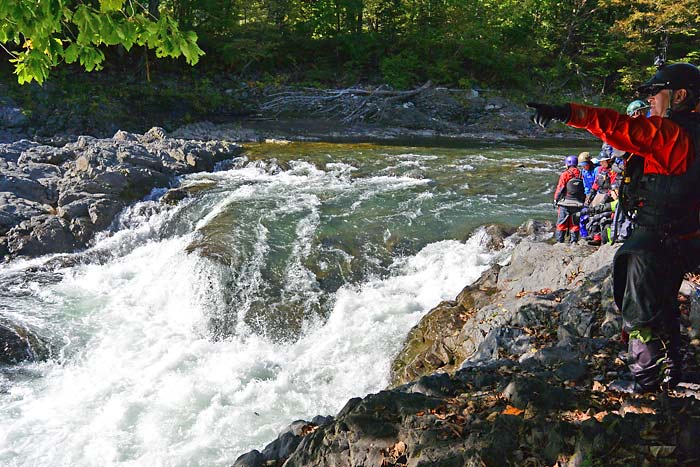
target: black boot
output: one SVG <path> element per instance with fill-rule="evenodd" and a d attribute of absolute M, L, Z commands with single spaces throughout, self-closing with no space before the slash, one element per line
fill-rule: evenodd
<path fill-rule="evenodd" d="M 571 244 L 577 243 L 580 237 L 580 235 L 579 231 L 573 231 L 571 232 L 570 233 L 570 243 L 573 243 Z"/>
<path fill-rule="evenodd" d="M 555 234 L 555 238 L 558 243 L 564 243 L 565 241 L 565 237 L 566 231 L 556 230 Z"/>
<path fill-rule="evenodd" d="M 683 357 L 681 349 L 681 341 L 680 320 L 676 319 L 668 323 L 667 334 L 667 340 L 666 357 L 664 361 L 664 372 L 662 384 L 665 389 L 673 389 L 683 378 Z"/>
<path fill-rule="evenodd" d="M 640 392 L 654 392 L 659 391 L 665 367 L 665 350 L 662 341 L 656 336 L 649 338 L 644 342 L 631 333 L 628 346 L 628 365 Z"/>

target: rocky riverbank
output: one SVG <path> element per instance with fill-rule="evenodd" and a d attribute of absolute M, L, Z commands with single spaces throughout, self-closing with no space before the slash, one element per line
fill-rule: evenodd
<path fill-rule="evenodd" d="M 42 88 L 31 86 L 20 90 L 16 101 L 4 96 L 0 101 L 0 144 L 24 138 L 44 142 L 71 142 L 81 134 L 105 139 L 121 129 L 142 133 L 155 124 L 164 127 L 173 137 L 198 140 L 261 141 L 268 139 L 307 140 L 352 140 L 357 141 L 444 137 L 454 139 L 500 140 L 542 138 L 591 138 L 585 133 L 557 124 L 546 130 L 529 123 L 528 109 L 493 90 L 451 89 L 427 85 L 418 90 L 395 92 L 382 86 L 333 90 L 278 86 L 258 86 L 226 80 L 205 89 L 186 89 L 177 82 L 148 86 L 132 83 L 114 83 L 109 96 L 102 96 L 107 90 L 99 86 L 99 76 L 94 83 L 85 83 L 96 87 L 96 102 L 68 95 L 50 82 Z"/>
<path fill-rule="evenodd" d="M 119 131 L 111 138 L 101 139 L 85 136 L 65 145 L 52 146 L 26 140 L 0 145 L 0 260 L 6 261 L 19 256 L 31 257 L 45 254 L 75 251 L 86 247 L 98 232 L 108 228 L 117 213 L 133 201 L 143 198 L 155 187 L 168 187 L 177 175 L 199 171 L 212 171 L 216 163 L 237 156 L 242 148 L 236 144 L 219 141 L 206 142 L 168 138 L 162 128 L 154 128 L 142 135 Z"/>
<path fill-rule="evenodd" d="M 607 386 L 617 379 L 628 377 L 620 334 L 620 320 L 612 300 L 611 261 L 617 246 L 590 247 L 553 244 L 544 241 L 551 228 L 532 223 L 504 242 L 514 246 L 503 266 L 496 264 L 452 301 L 444 302 L 429 312 L 411 332 L 393 365 L 394 388 L 350 400 L 335 417 L 318 417 L 308 422 L 298 421 L 263 450 L 246 453 L 234 462 L 235 467 L 285 466 L 473 466 L 698 465 L 700 448 L 695 440 L 700 433 L 700 408 L 696 385 L 686 384 L 671 393 L 641 396 L 615 392 Z M 684 325 L 697 320 L 699 309 L 687 300 L 682 306 Z M 700 342 L 691 340 L 685 360 L 689 366 L 697 366 Z"/>

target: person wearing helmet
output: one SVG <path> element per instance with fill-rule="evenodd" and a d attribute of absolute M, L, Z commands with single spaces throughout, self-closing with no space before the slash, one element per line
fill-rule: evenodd
<path fill-rule="evenodd" d="M 640 156 L 638 164 L 628 164 L 624 182 L 629 187 L 621 203 L 636 226 L 615 255 L 613 268 L 614 298 L 622 313 L 624 331 L 629 333 L 628 362 L 634 381 L 625 388 L 620 384 L 616 388 L 645 392 L 675 387 L 682 377 L 681 343 L 677 295 L 684 273 L 700 264 L 700 192 L 697 188 L 700 181 L 700 115 L 695 110 L 700 97 L 700 70 L 691 64 L 677 63 L 660 66 L 652 77 L 637 89 L 649 98 L 650 114 L 649 118 L 633 118 L 610 109 L 598 108 L 577 104 L 553 105 L 533 103 L 527 105 L 536 110 L 531 121 L 544 127 L 552 120 L 559 120 L 572 127 L 584 129 L 616 148 Z"/>
<path fill-rule="evenodd" d="M 616 150 L 609 145 L 604 143 L 597 159 L 596 160 L 599 165 L 594 172 L 594 182 L 585 202 L 586 206 L 594 207 L 609 201 L 609 194 L 611 186 L 615 181 L 617 176 L 616 172 L 612 170 L 612 162 L 616 154 Z"/>
<path fill-rule="evenodd" d="M 647 113 L 650 107 L 648 103 L 642 100 L 633 100 L 627 107 L 626 112 L 628 116 L 635 118 L 642 116 L 646 116 Z"/>
<path fill-rule="evenodd" d="M 583 206 L 583 200 L 585 196 L 583 181 L 578 167 L 578 158 L 574 155 L 570 155 L 565 158 L 566 169 L 560 176 L 554 195 L 554 203 L 557 208 L 558 213 L 555 236 L 557 243 L 564 243 L 566 238 L 566 233 L 569 232 L 569 239 L 570 243 L 575 243 L 579 240 L 580 232 L 579 223 L 574 221 L 575 215 L 580 211 Z"/>
<path fill-rule="evenodd" d="M 595 170 L 596 168 L 592 160 L 589 152 L 581 152 L 578 157 L 579 166 L 584 184 L 584 194 L 587 196 L 590 192 L 592 187 L 595 180 Z"/>

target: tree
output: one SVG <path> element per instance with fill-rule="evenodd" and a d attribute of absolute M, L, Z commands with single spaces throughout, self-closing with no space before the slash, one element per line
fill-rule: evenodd
<path fill-rule="evenodd" d="M 120 44 L 128 51 L 135 45 L 155 49 L 157 58 L 185 56 L 187 63 L 194 65 L 204 53 L 197 44 L 197 34 L 191 31 L 182 31 L 175 20 L 162 12 L 159 17 L 149 14 L 148 7 L 130 0 L 43 0 L 2 0 L 0 4 L 0 44 L 11 55 L 17 77 L 20 84 L 36 81 L 41 84 L 48 76 L 51 69 L 61 64 L 78 62 L 87 71 L 100 70 L 105 57 L 101 47 Z"/>

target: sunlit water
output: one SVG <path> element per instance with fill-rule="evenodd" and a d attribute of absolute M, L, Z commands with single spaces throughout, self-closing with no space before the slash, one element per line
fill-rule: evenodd
<path fill-rule="evenodd" d="M 388 383 L 390 363 L 411 327 L 440 300 L 451 299 L 487 267 L 495 254 L 485 249 L 479 225 L 496 222 L 515 226 L 529 218 L 553 218 L 551 195 L 565 154 L 591 148 L 472 147 L 468 148 L 398 147 L 364 145 L 294 144 L 283 146 L 258 145 L 224 170 L 187 176 L 181 182 L 193 195 L 175 206 L 164 206 L 153 197 L 123 212 L 118 222 L 84 254 L 15 262 L 0 267 L 0 318 L 25 325 L 50 341 L 51 360 L 0 369 L 0 466 L 201 466 L 229 465 L 244 451 L 263 447 L 293 420 L 336 413 L 349 398 L 382 390 Z"/>

